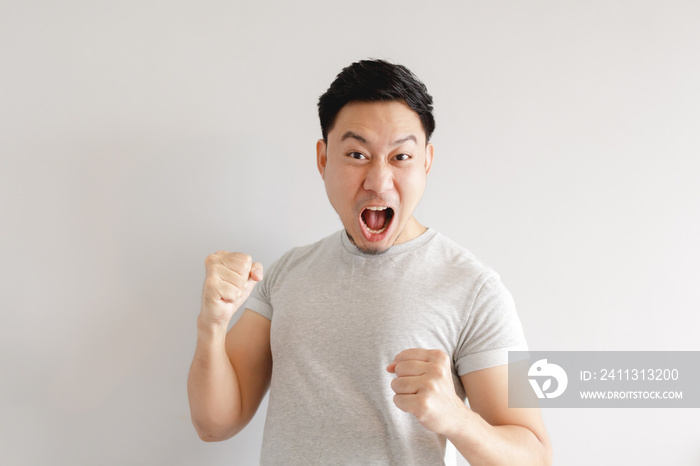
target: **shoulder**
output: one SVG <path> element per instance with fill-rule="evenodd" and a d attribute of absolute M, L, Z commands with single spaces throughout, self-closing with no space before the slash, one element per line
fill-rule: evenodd
<path fill-rule="evenodd" d="M 309 272 L 317 271 L 325 266 L 322 261 L 331 260 L 338 253 L 333 253 L 334 249 L 338 249 L 340 242 L 340 233 L 335 233 L 312 244 L 291 248 L 269 266 L 265 268 L 264 277 L 261 283 L 254 288 L 251 298 L 257 299 L 258 309 L 250 308 L 271 319 L 272 311 L 271 304 L 273 300 L 273 295 L 283 288 L 300 289 L 308 283 Z M 252 299 L 251 303 L 256 302 Z"/>
<path fill-rule="evenodd" d="M 429 244 L 430 248 L 429 255 L 437 261 L 451 273 L 470 277 L 471 279 L 482 283 L 488 280 L 499 279 L 498 274 L 487 264 L 462 245 L 442 234 L 438 232 L 432 239 Z"/>
<path fill-rule="evenodd" d="M 314 256 L 327 254 L 333 250 L 337 250 L 342 246 L 341 239 L 340 240 L 342 231 L 337 231 L 313 243 L 301 246 L 294 247 L 281 256 L 280 260 L 291 261 L 299 261 L 314 257 Z"/>
<path fill-rule="evenodd" d="M 279 259 L 274 262 L 270 268 L 270 273 L 277 274 L 282 273 L 300 265 L 312 262 L 317 262 L 322 258 L 326 258 L 341 247 L 340 232 L 336 232 L 328 236 L 313 243 L 292 248 L 283 254 Z"/>
<path fill-rule="evenodd" d="M 507 320 L 505 316 L 515 313 L 515 305 L 512 295 L 504 284 L 499 273 L 460 244 L 440 234 L 436 234 L 437 241 L 436 250 L 440 252 L 449 271 L 460 283 L 470 283 L 469 289 L 470 301 L 469 319 L 472 321 L 485 320 L 497 321 L 503 319 Z"/>

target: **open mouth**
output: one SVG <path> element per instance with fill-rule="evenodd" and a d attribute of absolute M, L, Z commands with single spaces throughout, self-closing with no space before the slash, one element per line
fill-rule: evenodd
<path fill-rule="evenodd" d="M 360 216 L 368 232 L 373 235 L 378 235 L 386 231 L 392 220 L 394 215 L 393 209 L 389 207 L 380 206 L 367 207 L 363 210 Z"/>

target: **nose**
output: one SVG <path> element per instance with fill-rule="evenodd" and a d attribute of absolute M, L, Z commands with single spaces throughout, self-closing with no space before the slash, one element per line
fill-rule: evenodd
<path fill-rule="evenodd" d="M 374 192 L 380 194 L 388 191 L 393 188 L 393 174 L 388 164 L 382 161 L 376 160 L 368 166 L 363 186 L 365 190 Z"/>

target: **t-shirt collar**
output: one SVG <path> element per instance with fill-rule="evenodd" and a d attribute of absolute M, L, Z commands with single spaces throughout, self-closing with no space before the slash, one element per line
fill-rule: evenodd
<path fill-rule="evenodd" d="M 342 229 L 339 233 L 341 241 L 344 247 L 349 253 L 367 258 L 378 258 L 392 256 L 410 251 L 418 248 L 422 246 L 432 239 L 438 232 L 429 227 L 428 227 L 426 231 L 417 237 L 405 242 L 392 246 L 387 250 L 380 254 L 368 254 L 362 251 L 352 243 L 346 231 Z"/>

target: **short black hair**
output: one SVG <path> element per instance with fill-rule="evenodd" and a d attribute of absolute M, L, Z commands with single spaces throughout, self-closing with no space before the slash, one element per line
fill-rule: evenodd
<path fill-rule="evenodd" d="M 328 133 L 332 128 L 339 112 L 347 104 L 351 102 L 403 101 L 418 114 L 426 135 L 426 142 L 429 140 L 435 128 L 435 121 L 432 113 L 433 107 L 433 100 L 426 87 L 409 69 L 404 66 L 377 59 L 357 61 L 341 71 L 325 93 L 319 97 L 318 110 L 323 139 L 327 140 Z"/>

